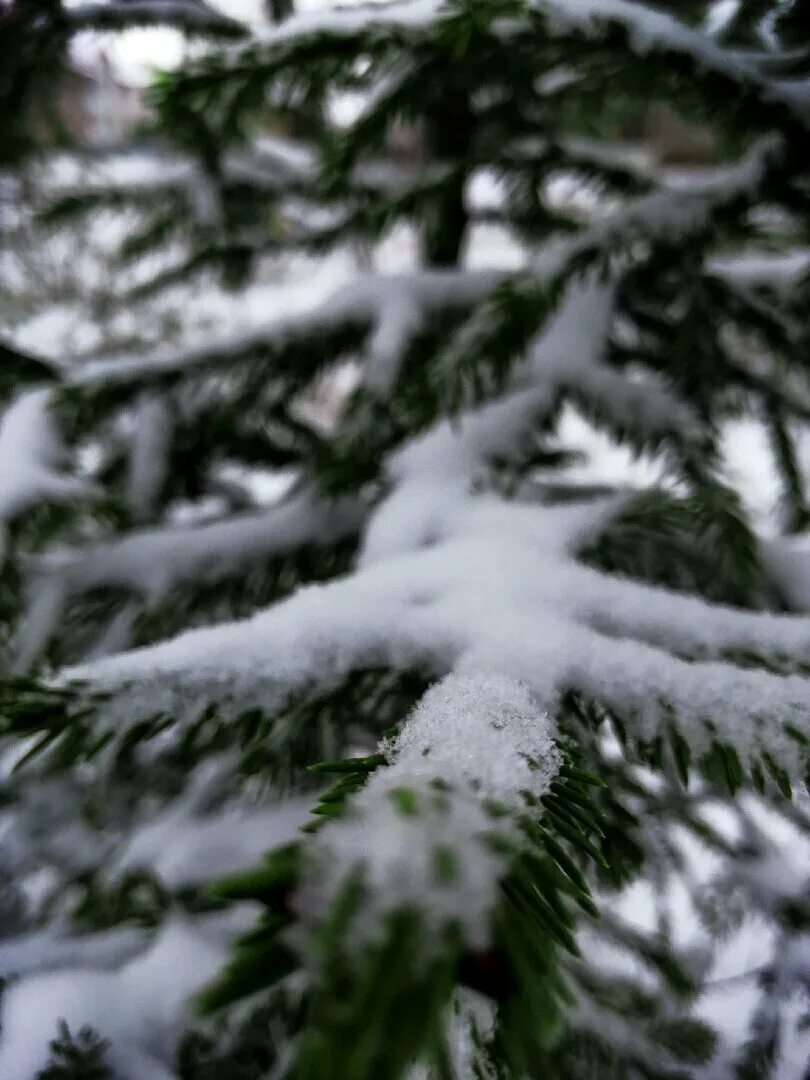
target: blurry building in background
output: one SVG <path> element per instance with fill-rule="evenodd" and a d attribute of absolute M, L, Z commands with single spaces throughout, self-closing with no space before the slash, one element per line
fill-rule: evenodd
<path fill-rule="evenodd" d="M 91 148 L 116 147 L 131 140 L 148 115 L 142 90 L 123 82 L 104 51 L 90 56 L 72 57 L 64 68 L 54 100 L 36 121 L 37 136 L 44 141 L 68 139 L 79 146 Z"/>
<path fill-rule="evenodd" d="M 715 133 L 707 126 L 686 121 L 665 103 L 653 103 L 631 120 L 621 125 L 616 134 L 620 139 L 633 141 L 644 145 L 659 164 L 668 165 L 700 166 L 713 164 L 718 160 L 719 152 Z"/>

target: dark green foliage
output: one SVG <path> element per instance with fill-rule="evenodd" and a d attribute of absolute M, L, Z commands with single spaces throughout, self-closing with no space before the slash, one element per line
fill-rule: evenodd
<path fill-rule="evenodd" d="M 380 941 L 369 946 L 362 957 L 349 956 L 343 943 L 345 928 L 340 920 L 325 927 L 318 944 L 321 978 L 315 990 L 292 1074 L 301 1080 L 325 1080 L 334 1075 L 335 1061 L 340 1061 L 341 1074 L 352 1080 L 360 1080 L 371 1075 L 390 1080 L 401 1075 L 415 1056 L 423 1056 L 440 1067 L 445 1055 L 442 1019 L 455 983 L 454 970 L 459 945 L 451 931 L 430 958 L 425 955 L 423 933 L 418 913 L 404 911 L 391 914 Z"/>
<path fill-rule="evenodd" d="M 723 502 L 713 503 L 714 496 L 725 497 L 727 488 L 705 494 L 681 497 L 657 490 L 642 493 L 629 502 L 625 510 L 615 518 L 597 540 L 589 543 L 580 554 L 583 561 L 599 569 L 648 581 L 653 584 L 703 595 L 719 602 L 756 605 L 763 597 L 756 544 L 733 496 L 728 513 L 729 528 L 722 526 Z"/>
<path fill-rule="evenodd" d="M 541 1062 L 559 1030 L 561 1006 L 571 999 L 558 959 L 558 950 L 576 955 L 574 908 L 598 918 L 581 863 L 604 861 L 594 841 L 604 837 L 602 809 L 591 801 L 592 791 L 603 789 L 602 781 L 568 763 L 540 805 L 529 806 L 520 824 L 522 840 L 517 844 L 497 827 L 503 810 L 490 806 L 494 830 L 486 840 L 509 862 L 497 910 L 492 950 L 485 955 L 464 951 L 451 924 L 441 947 L 424 940 L 418 912 L 393 912 L 382 939 L 359 958 L 345 944 L 364 890 L 362 874 L 347 883 L 317 937 L 319 972 L 294 1074 L 312 1078 L 328 1075 L 329 1064 L 342 1049 L 350 1076 L 399 1076 L 406 1062 L 424 1053 L 441 1069 L 444 1056 L 442 1021 L 452 986 L 458 981 L 500 1002 L 496 1036 L 516 1074 Z M 221 883 L 213 892 L 217 899 L 260 901 L 268 909 L 256 929 L 241 939 L 229 967 L 200 1001 L 204 1012 L 219 1009 L 281 980 L 299 963 L 284 943 L 284 931 L 294 916 L 291 902 L 306 854 L 298 842 L 269 854 L 259 867 Z M 330 818 L 342 812 L 350 795 L 375 768 L 386 767 L 383 756 L 324 762 L 312 768 L 318 773 L 338 773 L 342 779 L 322 798 L 315 812 Z M 412 790 L 393 791 L 402 815 L 420 813 Z M 436 852 L 439 878 L 453 877 L 452 853 Z M 452 793 L 436 787 L 437 808 Z"/>
<path fill-rule="evenodd" d="M 782 7 L 776 20 L 776 27 L 779 33 L 787 43 L 802 47 L 807 45 L 808 37 L 810 30 L 810 8 L 806 0 L 789 0 Z"/>
<path fill-rule="evenodd" d="M 767 1080 L 774 1075 L 774 1070 L 778 1062 L 783 1034 L 781 1018 L 778 1010 L 768 1006 L 767 999 L 757 1010 L 752 1021 L 750 1038 L 742 1048 L 735 1066 L 736 1080 Z M 773 992 L 773 988 L 766 985 L 765 990 Z"/>
<path fill-rule="evenodd" d="M 18 388 L 31 384 L 56 379 L 56 373 L 50 363 L 43 359 L 21 351 L 5 341 L 0 340 L 0 399 L 5 401 Z"/>
<path fill-rule="evenodd" d="M 279 1061 L 273 1035 L 282 1032 L 286 1035 L 301 1024 L 301 1007 L 295 996 L 279 992 L 273 994 L 264 1002 L 250 1009 L 247 1015 L 231 1022 L 215 1023 L 196 1029 L 191 1029 L 184 1037 L 178 1050 L 176 1065 L 178 1080 L 264 1080 Z"/>
<path fill-rule="evenodd" d="M 216 898 L 197 888 L 187 887 L 172 892 L 150 872 L 143 870 L 130 870 L 113 880 L 102 872 L 83 875 L 70 884 L 76 895 L 70 914 L 72 925 L 78 933 L 98 932 L 124 926 L 136 926 L 148 929 L 157 929 L 172 912 L 199 914 L 218 910 L 222 905 Z"/>
<path fill-rule="evenodd" d="M 115 1080 L 114 1074 L 106 1063 L 107 1042 L 89 1027 L 83 1027 L 73 1036 L 66 1023 L 61 1020 L 58 1035 L 51 1043 L 51 1059 L 49 1064 L 37 1074 L 36 1080 Z"/>
<path fill-rule="evenodd" d="M 63 61 L 67 39 L 60 0 L 32 0 L 25 3 L 16 3 L 3 9 L 0 40 L 0 99 L 3 104 L 0 126 L 0 165 L 7 167 L 16 163 L 35 146 L 35 131 L 41 138 L 42 127 L 54 129 L 55 117 L 52 107 L 52 96 Z"/>

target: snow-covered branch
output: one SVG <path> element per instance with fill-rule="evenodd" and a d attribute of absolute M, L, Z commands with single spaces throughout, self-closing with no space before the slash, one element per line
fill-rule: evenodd
<path fill-rule="evenodd" d="M 67 501 L 94 492 L 90 484 L 63 471 L 66 456 L 60 435 L 53 418 L 51 404 L 51 390 L 46 388 L 24 391 L 15 398 L 0 418 L 0 521 L 6 521 L 41 501 Z"/>
<path fill-rule="evenodd" d="M 260 355 L 280 355 L 298 345 L 349 329 L 362 338 L 373 328 L 382 365 L 390 371 L 391 358 L 398 359 L 414 328 L 432 315 L 446 309 L 465 309 L 483 298 L 499 283 L 527 272 L 523 270 L 426 270 L 409 274 L 363 278 L 342 289 L 314 311 L 301 316 L 279 320 L 259 330 L 192 351 L 175 351 L 95 361 L 81 366 L 69 378 L 78 387 L 157 380 L 218 364 L 229 364 Z M 574 237 L 539 251 L 528 271 L 540 281 L 560 272 L 569 261 L 586 253 L 608 252 L 627 244 L 640 234 L 651 240 L 685 236 L 704 227 L 715 210 L 743 194 L 752 192 L 761 182 L 772 156 L 780 151 L 776 143 L 766 140 L 752 148 L 740 161 L 677 192 L 668 189 L 628 201 L 627 205 Z M 421 320 L 408 318 L 407 327 L 402 324 L 402 311 L 421 311 Z"/>
<path fill-rule="evenodd" d="M 601 47 L 608 27 L 618 26 L 627 32 L 631 48 L 636 55 L 660 54 L 687 58 L 698 71 L 715 73 L 747 92 L 755 94 L 767 105 L 786 106 L 792 116 L 803 124 L 808 122 L 807 89 L 770 76 L 761 65 L 737 51 L 724 47 L 708 35 L 687 25 L 674 16 L 648 5 L 627 0 L 580 0 L 575 5 L 561 0 L 531 0 L 530 11 L 541 19 L 544 32 L 558 38 L 583 35 Z M 441 18 L 444 10 L 441 0 L 414 0 L 380 5 L 361 5 L 298 15 L 263 31 L 255 40 L 229 47 L 222 57 L 224 71 L 234 70 L 245 64 L 260 62 L 262 57 L 319 39 L 357 38 L 361 45 L 363 33 L 383 32 L 404 33 L 422 33 Z M 500 30 L 506 40 L 515 35 L 536 32 L 528 20 L 504 18 L 500 22 Z"/>
<path fill-rule="evenodd" d="M 190 351 L 168 351 L 151 355 L 94 360 L 79 367 L 69 377 L 70 384 L 79 388 L 154 381 L 200 370 L 212 365 L 231 364 L 243 360 L 293 351 L 297 346 L 306 351 L 316 350 L 320 361 L 332 362 L 337 356 L 322 357 L 322 340 L 330 335 L 341 335 L 345 348 L 357 345 L 373 326 L 378 325 L 383 312 L 394 312 L 393 298 L 414 297 L 426 317 L 444 310 L 464 309 L 486 294 L 503 279 L 504 273 L 492 270 L 462 271 L 426 270 L 412 274 L 362 278 L 344 287 L 312 312 L 275 321 L 250 333 Z M 346 338 L 347 330 L 355 336 Z"/>
<path fill-rule="evenodd" d="M 74 31 L 97 30 L 123 30 L 131 27 L 146 26 L 169 26 L 190 32 L 231 37 L 241 37 L 247 32 L 244 25 L 201 0 L 114 0 L 106 0 L 102 3 L 85 3 L 66 8 L 63 13 L 69 28 Z"/>
<path fill-rule="evenodd" d="M 69 596 L 102 586 L 118 586 L 149 596 L 160 595 L 173 586 L 192 581 L 213 582 L 261 559 L 274 558 L 306 544 L 328 545 L 356 532 L 363 520 L 366 511 L 361 501 L 348 498 L 332 502 L 318 498 L 311 493 L 301 493 L 267 509 L 197 526 L 166 526 L 130 532 L 122 538 L 82 548 L 68 549 L 46 555 L 30 566 L 34 575 L 58 579 Z"/>
<path fill-rule="evenodd" d="M 525 807 L 526 793 L 538 798 L 547 791 L 561 764 L 552 724 L 524 684 L 498 674 L 450 675 L 429 689 L 398 735 L 385 745 L 386 766 L 377 770 L 352 804 L 351 816 L 324 829 L 310 854 L 312 867 L 295 902 L 303 919 L 323 920 L 350 875 L 360 873 L 366 886 L 366 908 L 355 932 L 374 938 L 388 913 L 409 905 L 423 912 L 430 933 L 438 934 L 450 927 L 459 927 L 469 948 L 486 946 L 504 860 L 485 843 L 495 824 L 484 808 L 489 799 L 518 815 Z M 517 834 L 516 823 L 499 820 L 500 830 Z"/>
<path fill-rule="evenodd" d="M 268 509 L 198 526 L 174 527 L 167 526 L 133 531 L 117 540 L 53 552 L 26 562 L 27 602 L 14 639 L 15 668 L 24 671 L 46 646 L 69 599 L 99 588 L 123 588 L 148 603 L 165 596 L 172 588 L 193 583 L 214 583 L 265 561 L 281 557 L 307 545 L 326 547 L 353 534 L 360 528 L 367 510 L 361 501 L 348 498 L 331 502 L 303 492 Z M 138 608 L 130 604 L 119 613 L 102 640 L 102 652 L 124 648 Z"/>
<path fill-rule="evenodd" d="M 637 737 L 651 738 L 665 722 L 682 725 L 696 751 L 712 742 L 706 719 L 750 761 L 764 750 L 785 758 L 784 723 L 806 731 L 807 684 L 800 678 L 741 671 L 729 663 L 688 664 L 651 645 L 605 637 L 589 628 L 607 619 L 623 586 L 618 580 L 599 603 L 601 578 L 566 554 L 604 517 L 605 509 L 584 511 L 512 504 L 447 488 L 446 471 L 433 479 L 424 472 L 393 496 L 397 517 L 383 532 L 396 536 L 396 550 L 386 554 L 380 533 L 372 525 L 364 569 L 332 584 L 305 589 L 278 606 L 247 621 L 191 632 L 164 644 L 116 657 L 64 673 L 116 691 L 110 715 L 131 719 L 164 709 L 181 719 L 203 699 L 271 710 L 289 690 L 308 685 L 326 685 L 354 668 L 378 664 L 404 669 L 418 666 L 437 673 L 495 671 L 526 682 L 550 713 L 562 692 L 576 687 L 607 703 L 631 723 Z M 737 644 L 740 637 L 790 653 L 806 644 L 796 620 L 768 616 L 758 632 L 751 617 L 734 618 L 727 609 L 701 605 L 702 639 Z M 682 646 L 685 630 L 674 642 L 646 610 L 662 610 L 670 595 L 626 585 L 624 624 L 655 643 Z M 774 722 L 765 728 L 756 721 L 765 694 Z M 413 517 L 404 537 L 393 525 L 409 517 Z"/>

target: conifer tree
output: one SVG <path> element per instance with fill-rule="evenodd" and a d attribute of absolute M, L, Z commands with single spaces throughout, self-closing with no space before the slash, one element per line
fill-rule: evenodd
<path fill-rule="evenodd" d="M 13 7 L 4 52 L 19 61 L 2 77 L 4 161 L 15 170 L 31 150 L 23 107 L 77 28 L 163 21 L 224 38 L 156 81 L 151 94 L 167 158 L 136 183 L 111 177 L 32 208 L 46 230 L 94 220 L 101 207 L 136 208 L 131 257 L 182 244 L 182 260 L 139 284 L 134 303 L 216 269 L 237 291 L 266 256 L 288 248 L 320 254 L 363 241 L 372 251 L 398 228 L 419 239 L 415 265 L 394 275 L 373 268 L 304 311 L 275 313 L 260 329 L 84 361 L 29 355 L 11 338 L 3 349 L 0 515 L 3 531 L 0 738 L 3 743 L 0 1076 L 131 1080 L 487 1078 L 802 1078 L 810 971 L 808 747 L 810 731 L 810 556 L 799 535 L 809 521 L 799 439 L 810 412 L 808 366 L 810 61 L 803 43 L 803 3 L 744 4 L 718 24 L 714 5 L 595 0 L 419 0 L 277 16 L 256 35 L 194 0 L 121 0 L 69 9 Z M 654 489 L 578 487 L 560 421 L 570 406 L 660 470 Z M 673 173 L 616 141 L 621 125 L 654 103 L 712 132 L 715 164 Z M 761 422 L 781 488 L 778 530 L 754 522 L 723 458 L 723 430 L 741 415 Z M 510 266 L 476 260 L 476 230 L 496 224 L 510 237 Z M 311 409 L 312 388 L 341 371 L 348 389 L 334 419 Z M 419 160 L 392 155 L 392 132 L 412 131 Z M 759 926 L 757 960 L 738 959 L 750 927 Z M 252 481 L 269 473 L 282 493 L 267 501 Z M 221 483 L 223 462 L 238 467 L 238 498 Z M 349 122 L 332 107 L 341 94 L 361 103 Z M 35 34 L 53 50 L 41 72 Z"/>

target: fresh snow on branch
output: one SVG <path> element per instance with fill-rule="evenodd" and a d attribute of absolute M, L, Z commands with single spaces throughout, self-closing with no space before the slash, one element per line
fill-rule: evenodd
<path fill-rule="evenodd" d="M 93 492 L 92 486 L 82 479 L 63 471 L 66 454 L 52 411 L 51 390 L 44 388 L 20 392 L 0 418 L 0 521 L 6 521 L 42 501 L 67 501 Z"/>
<path fill-rule="evenodd" d="M 380 1037 L 368 1019 L 367 955 L 403 907 L 420 919 L 427 943 L 472 950 L 446 978 L 467 981 L 469 961 L 508 984 L 491 1045 L 510 1057 L 509 1026 L 527 1002 L 539 1029 L 557 1021 L 531 995 L 572 989 L 564 1023 L 644 1072 L 679 1072 L 673 1042 L 691 1042 L 691 1002 L 671 1008 L 679 979 L 704 983 L 710 955 L 686 953 L 671 932 L 668 887 L 684 888 L 697 909 L 680 833 L 712 842 L 711 812 L 726 771 L 728 790 L 769 775 L 784 795 L 804 772 L 810 736 L 810 624 L 805 617 L 743 610 L 606 572 L 635 558 L 648 579 L 693 584 L 727 555 L 737 578 L 758 570 L 755 537 L 721 478 L 724 418 L 750 400 L 764 408 L 794 522 L 802 523 L 806 499 L 794 418 L 810 411 L 807 381 L 789 347 L 802 339 L 799 306 L 810 260 L 804 248 L 769 256 L 723 246 L 803 218 L 799 156 L 807 90 L 777 80 L 777 67 L 723 46 L 653 7 L 624 0 L 535 0 L 490 7 L 426 0 L 299 15 L 187 67 L 190 81 L 163 82 L 155 98 L 171 123 L 237 134 L 250 100 L 330 101 L 331 82 L 360 89 L 369 108 L 338 136 L 328 162 L 346 164 L 345 189 L 302 142 L 263 134 L 242 149 L 210 146 L 205 169 L 184 157 L 101 163 L 93 179 L 55 157 L 42 171 L 46 196 L 64 197 L 36 227 L 60 225 L 87 207 L 161 211 L 125 248 L 131 257 L 191 227 L 192 267 L 224 255 L 223 276 L 270 250 L 352 244 L 407 218 L 408 229 L 456 198 L 467 250 L 484 186 L 511 256 L 483 271 L 475 249 L 462 267 L 360 276 L 303 314 L 293 301 L 258 329 L 212 332 L 201 347 L 182 345 L 60 360 L 58 387 L 20 393 L 0 418 L 0 529 L 39 503 L 89 494 L 90 484 L 69 474 L 55 416 L 62 400 L 90 423 L 81 445 L 138 525 L 118 536 L 100 520 L 59 526 L 45 548 L 21 526 L 4 645 L 2 860 L 31 924 L 0 943 L 3 1000 L 0 1077 L 27 1079 L 45 1067 L 57 1021 L 97 1027 L 116 1075 L 169 1080 L 192 998 L 218 973 L 235 936 L 262 914 L 213 997 L 275 932 L 303 965 L 282 991 L 321 993 L 332 943 L 345 952 L 364 1044 Z M 596 90 L 587 67 L 602 48 L 645 70 L 663 62 L 730 97 L 723 126 L 749 106 L 757 138 L 737 161 L 682 174 L 644 167 L 624 149 L 569 135 L 569 119 Z M 563 409 L 575 405 L 632 447 L 673 463 L 678 491 L 570 502 L 540 503 L 534 470 L 565 464 Z M 424 83 L 413 57 L 450 55 L 457 31 L 474 132 L 463 147 L 421 168 L 363 157 L 399 119 L 424 122 L 428 152 L 440 87 Z M 779 857 L 746 818 L 748 793 L 733 803 L 740 831 L 715 829 L 733 869 L 715 880 L 784 928 L 807 888 L 800 870 L 775 883 Z M 68 30 L 164 21 L 242 34 L 244 27 L 194 0 L 119 0 L 67 10 Z M 767 582 L 754 581 L 755 600 L 809 610 L 810 562 L 805 541 L 767 538 L 760 545 Z M 268 508 L 210 521 L 228 477 L 293 461 L 287 495 Z M 301 400 L 343 362 L 363 383 L 343 426 L 308 432 Z M 267 793 L 331 750 L 354 759 L 320 763 L 345 778 L 322 798 L 320 827 L 300 836 L 309 798 L 269 801 Z M 552 57 L 551 69 L 510 108 L 513 77 L 476 87 L 478 41 L 487 56 Z M 513 886 L 533 863 L 538 875 L 518 898 L 543 900 L 542 875 L 569 885 L 536 942 L 516 931 Z M 204 621 L 212 593 L 217 611 L 255 613 L 126 652 L 133 625 L 147 635 L 174 603 Z M 212 878 L 241 871 L 280 843 L 285 851 L 227 886 L 278 908 L 203 915 L 197 905 Z M 627 1009 L 591 944 L 631 951 L 644 969 L 644 1018 Z M 108 934 L 133 881 L 155 891 L 158 929 Z M 603 902 L 594 863 L 656 899 L 648 927 L 616 911 L 636 891 Z M 810 967 L 802 937 L 760 1005 L 769 1024 Z M 552 189 L 557 178 L 605 181 L 610 194 L 564 220 Z M 362 883 L 347 940 L 328 941 L 350 884 Z M 213 455 L 186 481 L 169 472 L 210 438 Z M 392 1000 L 420 964 L 417 956 L 385 967 Z M 316 486 L 336 459 L 350 496 L 328 499 Z M 520 969 L 522 943 L 549 954 L 549 967 Z M 289 582 L 337 573 L 353 551 L 351 571 L 289 594 Z M 806 806 L 784 799 L 785 815 L 807 832 Z M 590 885 L 604 919 L 574 920 L 573 900 L 592 916 Z M 390 397 L 393 422 L 363 437 Z M 703 330 L 692 323 L 716 297 L 717 318 Z M 520 1073 L 546 1051 L 530 1039 Z M 288 598 L 256 612 L 271 585 Z M 587 950 L 574 960 L 556 950 L 574 939 Z M 702 559 L 716 526 L 723 550 Z M 759 807 L 782 814 L 768 786 Z M 290 1048 L 281 1036 L 279 1072 L 288 1069 Z M 694 1076 L 722 1074 L 718 1057 Z M 559 220 L 558 238 L 532 244 Z M 55 637 L 69 616 L 76 636 Z M 81 660 L 52 673 L 65 655 Z"/>
<path fill-rule="evenodd" d="M 107 0 L 101 3 L 85 3 L 67 7 L 63 13 L 71 30 L 105 30 L 150 25 L 166 25 L 209 34 L 218 32 L 237 37 L 245 31 L 244 25 L 201 0 Z"/>
<path fill-rule="evenodd" d="M 173 1080 L 174 1074 L 163 1062 L 172 1058 L 187 1012 L 189 999 L 214 977 L 226 958 L 229 940 L 246 918 L 241 911 L 235 926 L 233 914 L 191 922 L 177 918 L 168 920 L 146 949 L 114 971 L 99 970 L 97 966 L 35 975 L 12 986 L 4 996 L 4 1036 L 0 1046 L 0 1071 L 3 1076 L 29 1079 L 45 1068 L 49 1057 L 49 1044 L 60 1018 L 76 1033 L 89 1022 L 110 1039 L 110 1065 L 122 1075 L 136 1076 L 140 1080 Z"/>
<path fill-rule="evenodd" d="M 765 100 L 786 105 L 801 122 L 809 119 L 806 86 L 767 77 L 761 66 L 738 52 L 719 45 L 711 36 L 689 27 L 673 16 L 650 5 L 623 0 L 531 0 L 530 7 L 544 18 L 547 32 L 559 36 L 581 31 L 601 40 L 607 25 L 617 22 L 628 30 L 632 49 L 639 54 L 665 50 L 687 55 L 702 68 L 720 73 L 750 89 L 756 89 Z M 225 53 L 226 63 L 234 66 L 254 60 L 259 49 L 289 46 L 297 41 L 320 35 L 335 37 L 351 37 L 375 27 L 417 32 L 436 22 L 448 10 L 441 0 L 405 0 L 384 4 L 369 4 L 302 13 L 264 30 L 248 43 L 230 46 Z M 504 18 L 502 25 L 505 36 L 525 30 L 526 23 Z"/>
<path fill-rule="evenodd" d="M 219 521 L 193 526 L 165 526 L 133 531 L 120 539 L 46 554 L 30 566 L 34 575 L 58 578 L 68 594 L 76 594 L 106 585 L 122 587 L 153 596 L 185 582 L 202 580 L 212 582 L 261 559 L 277 557 L 305 544 L 328 545 L 349 535 L 359 527 L 366 513 L 363 503 L 349 498 L 329 502 L 308 492 L 297 494 L 265 510 L 238 515 Z"/>
<path fill-rule="evenodd" d="M 274 321 L 263 328 L 190 351 L 168 350 L 151 354 L 95 360 L 72 369 L 68 382 L 79 387 L 156 380 L 196 369 L 244 361 L 264 349 L 282 349 L 352 325 L 363 335 L 373 329 L 372 379 L 381 389 L 389 385 L 403 350 L 419 325 L 432 315 L 445 309 L 471 307 L 500 283 L 526 271 L 502 270 L 428 270 L 396 275 L 373 275 L 351 282 L 310 313 Z M 743 194 L 755 192 L 779 146 L 776 140 L 762 140 L 737 162 L 674 191 L 669 188 L 629 200 L 627 204 L 574 237 L 540 250 L 533 258 L 529 272 L 540 281 L 560 272 L 570 260 L 586 252 L 612 251 L 642 235 L 653 240 L 683 235 L 706 226 L 715 208 Z"/>
<path fill-rule="evenodd" d="M 329 585 L 304 589 L 287 601 L 247 621 L 187 633 L 169 642 L 65 673 L 119 690 L 111 712 L 126 721 L 163 709 L 188 717 L 203 699 L 270 709 L 289 690 L 312 684 L 326 685 L 352 668 L 381 663 L 400 668 L 422 666 L 440 675 L 453 671 L 497 670 L 525 681 L 549 711 L 563 691 L 579 688 L 637 718 L 637 736 L 654 737 L 672 708 L 696 749 L 712 742 L 705 717 L 750 760 L 763 751 L 785 752 L 784 723 L 806 729 L 806 686 L 802 679 L 742 671 L 724 663 L 688 664 L 671 653 L 691 652 L 708 659 L 741 647 L 806 661 L 809 643 L 804 625 L 792 617 L 747 615 L 627 581 L 607 578 L 575 562 L 576 549 L 623 504 L 590 508 L 544 508 L 473 493 L 474 484 L 491 458 L 515 455 L 554 394 L 556 380 L 598 370 L 612 313 L 612 288 L 591 278 L 572 283 L 560 308 L 539 335 L 524 365 L 517 365 L 505 397 L 435 427 L 407 444 L 388 465 L 395 487 L 368 520 L 359 571 Z M 678 407 L 674 399 L 646 420 L 667 428 Z M 762 730 L 753 713 L 766 695 L 775 723 Z M 674 620 L 664 618 L 671 605 Z"/>
<path fill-rule="evenodd" d="M 68 600 L 97 588 L 122 587 L 148 602 L 163 597 L 174 587 L 204 582 L 209 584 L 309 544 L 325 547 L 357 532 L 368 511 L 361 501 L 348 498 L 328 502 L 304 491 L 263 511 L 242 514 L 223 520 L 195 526 L 160 527 L 132 531 L 121 539 L 51 552 L 26 563 L 28 602 L 14 639 L 15 667 L 24 671 L 41 652 L 52 635 Z M 136 608 L 125 607 L 104 642 L 104 652 L 125 647 Z"/>
<path fill-rule="evenodd" d="M 168 351 L 149 355 L 93 360 L 81 366 L 70 377 L 70 383 L 78 387 L 146 381 L 213 365 L 231 363 L 250 358 L 263 349 L 283 349 L 298 342 L 306 343 L 324 334 L 354 325 L 364 332 L 382 321 L 385 315 L 394 318 L 394 299 L 406 295 L 419 305 L 426 316 L 452 307 L 465 308 L 492 290 L 504 278 L 504 273 L 493 270 L 425 270 L 410 274 L 360 278 L 343 287 L 315 310 L 302 315 L 281 319 L 248 334 L 186 352 Z"/>
<path fill-rule="evenodd" d="M 169 402 L 163 396 L 144 393 L 139 401 L 135 410 L 134 427 L 129 455 L 126 494 L 127 501 L 135 515 L 141 519 L 147 519 L 156 507 L 162 487 L 166 479 L 168 466 L 168 456 L 172 433 L 172 416 Z"/>
<path fill-rule="evenodd" d="M 499 878 L 503 871 L 503 858 L 486 846 L 486 837 L 496 826 L 484 807 L 489 799 L 517 813 L 525 807 L 524 792 L 539 797 L 547 791 L 562 762 L 551 723 L 526 686 L 509 677 L 478 673 L 449 676 L 428 690 L 398 735 L 383 746 L 388 765 L 375 772 L 353 803 L 351 816 L 324 829 L 310 854 L 313 865 L 298 900 L 303 918 L 322 919 L 351 874 L 360 873 L 366 886 L 366 908 L 359 914 L 356 935 L 375 935 L 386 914 L 407 906 L 424 913 L 431 933 L 457 926 L 470 947 L 485 947 Z M 498 829 L 516 832 L 514 819 L 509 826 L 499 820 Z"/>

